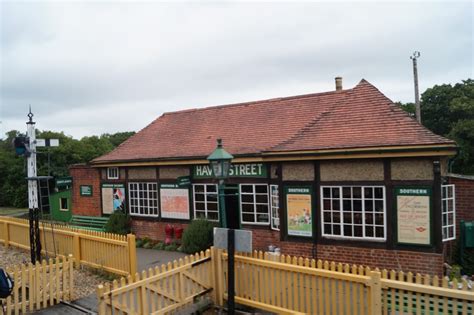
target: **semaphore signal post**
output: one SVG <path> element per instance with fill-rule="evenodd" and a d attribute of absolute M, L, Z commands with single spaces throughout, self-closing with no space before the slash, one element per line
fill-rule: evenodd
<path fill-rule="evenodd" d="M 55 139 L 36 139 L 35 123 L 33 120 L 33 114 L 30 109 L 28 114 L 27 133 L 26 137 L 20 135 L 14 139 L 14 143 L 16 154 L 27 158 L 27 171 L 28 191 L 29 221 L 30 250 L 31 256 L 31 261 L 34 265 L 37 261 L 41 261 L 41 248 L 39 224 L 40 211 L 39 202 L 38 184 L 40 180 L 49 180 L 52 176 L 37 176 L 37 160 L 36 162 L 37 147 L 42 147 L 59 146 L 59 140 Z"/>

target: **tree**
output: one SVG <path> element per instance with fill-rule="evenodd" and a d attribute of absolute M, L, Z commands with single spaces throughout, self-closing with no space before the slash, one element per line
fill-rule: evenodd
<path fill-rule="evenodd" d="M 41 131 L 37 130 L 37 138 L 48 139 L 59 139 L 60 143 L 58 147 L 44 148 L 46 147 L 37 148 L 37 159 L 38 175 L 64 176 L 68 176 L 68 168 L 71 164 L 82 163 L 86 163 L 95 158 L 109 152 L 130 136 L 135 132 L 122 132 L 97 136 L 84 137 L 78 140 L 64 134 L 64 132 L 46 131 Z M 0 141 L 0 206 L 27 207 L 27 201 L 26 163 L 25 158 L 16 156 L 12 143 L 13 139 L 21 133 L 13 129 L 7 133 L 7 137 Z"/>
<path fill-rule="evenodd" d="M 459 153 L 452 161 L 452 171 L 457 173 L 466 174 L 474 174 L 474 80 L 468 79 L 452 86 L 451 84 L 436 85 L 426 90 L 421 97 L 421 115 L 423 125 L 435 133 L 451 139 L 455 141 L 459 147 Z M 411 112 L 410 104 L 401 104 L 404 110 Z"/>

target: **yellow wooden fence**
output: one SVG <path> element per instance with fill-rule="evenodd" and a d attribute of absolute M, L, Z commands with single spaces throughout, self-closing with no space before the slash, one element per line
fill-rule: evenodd
<path fill-rule="evenodd" d="M 77 263 L 121 275 L 133 275 L 136 271 L 136 257 L 135 236 L 131 234 L 125 236 L 117 234 L 77 229 L 65 225 L 40 222 L 40 237 L 42 248 L 42 253 L 50 255 L 73 255 Z M 7 246 L 13 246 L 24 249 L 29 249 L 29 225 L 28 220 L 16 218 L 0 216 L 0 242 Z"/>
<path fill-rule="evenodd" d="M 62 301 L 73 301 L 74 291 L 73 260 L 72 256 L 66 258 L 60 255 L 54 259 L 50 259 L 49 261 L 43 260 L 41 264 L 39 262 L 35 265 L 29 264 L 23 264 L 7 268 L 7 271 L 14 280 L 14 289 L 11 296 L 1 301 L 5 309 L 0 308 L 0 314 L 5 315 L 15 314 L 31 312 L 35 310 L 39 310 L 56 304 Z"/>
<path fill-rule="evenodd" d="M 236 291 L 236 302 L 261 309 L 282 314 L 394 314 L 474 314 L 474 290 L 468 286 L 467 281 L 449 283 L 447 278 L 441 278 L 424 275 L 383 270 L 372 270 L 367 267 L 289 256 L 274 256 L 261 252 L 251 254 L 240 254 L 235 257 Z M 216 279 L 216 301 L 218 305 L 223 305 L 226 298 L 227 254 L 220 251 L 215 251 Z"/>
<path fill-rule="evenodd" d="M 474 314 L 474 292 L 465 281 L 449 283 L 447 279 L 385 270 L 371 269 L 367 267 L 282 255 L 274 256 L 261 252 L 255 252 L 251 254 L 238 254 L 235 258 L 235 278 L 236 303 L 280 314 L 348 314 L 357 315 L 368 314 L 372 315 L 389 314 L 432 314 L 461 315 Z M 212 249 L 195 256 L 189 256 L 182 260 L 136 275 L 137 281 L 132 281 L 131 277 L 98 288 L 99 314 L 161 314 L 170 313 L 192 302 L 194 296 L 209 295 L 217 306 L 224 306 L 227 298 L 227 254 L 221 250 Z"/>
<path fill-rule="evenodd" d="M 210 249 L 199 254 L 184 257 L 184 258 L 172 263 L 144 271 L 140 274 L 136 273 L 134 280 L 130 275 L 127 279 L 115 280 L 111 285 L 107 283 L 98 287 L 98 299 L 99 303 L 98 310 L 99 315 L 112 314 L 163 314 L 178 311 L 193 303 L 199 298 L 211 297 L 214 280 Z"/>

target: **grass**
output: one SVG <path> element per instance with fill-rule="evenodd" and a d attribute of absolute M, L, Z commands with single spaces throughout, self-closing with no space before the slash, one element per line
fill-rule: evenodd
<path fill-rule="evenodd" d="M 27 213 L 28 211 L 28 209 L 26 208 L 22 208 L 4 207 L 0 207 L 0 215 L 9 215 L 23 213 Z"/>

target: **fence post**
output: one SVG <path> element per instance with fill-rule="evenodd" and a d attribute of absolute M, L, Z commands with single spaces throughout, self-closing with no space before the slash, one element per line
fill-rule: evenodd
<path fill-rule="evenodd" d="M 128 249 L 129 261 L 129 272 L 132 277 L 132 279 L 137 271 L 137 267 L 136 246 L 136 239 L 134 234 L 127 234 Z"/>
<path fill-rule="evenodd" d="M 216 261 L 216 290 L 217 288 L 216 295 L 216 302 L 218 306 L 223 307 L 224 303 L 223 301 L 224 293 L 223 283 L 224 283 L 223 275 L 222 260 L 222 249 L 216 249 L 216 253 L 215 257 Z"/>
<path fill-rule="evenodd" d="M 81 259 L 81 255 L 80 244 L 79 234 L 74 232 L 73 241 L 73 255 L 75 259 L 75 267 L 78 268 L 79 268 Z"/>
<path fill-rule="evenodd" d="M 4 242 L 5 248 L 8 248 L 9 244 L 9 238 L 10 240 L 9 233 L 9 226 L 8 221 L 4 221 Z"/>
<path fill-rule="evenodd" d="M 371 314 L 375 315 L 382 314 L 382 300 L 381 279 L 381 273 L 377 271 L 372 271 L 370 272 L 371 282 L 371 308 L 372 312 Z"/>

